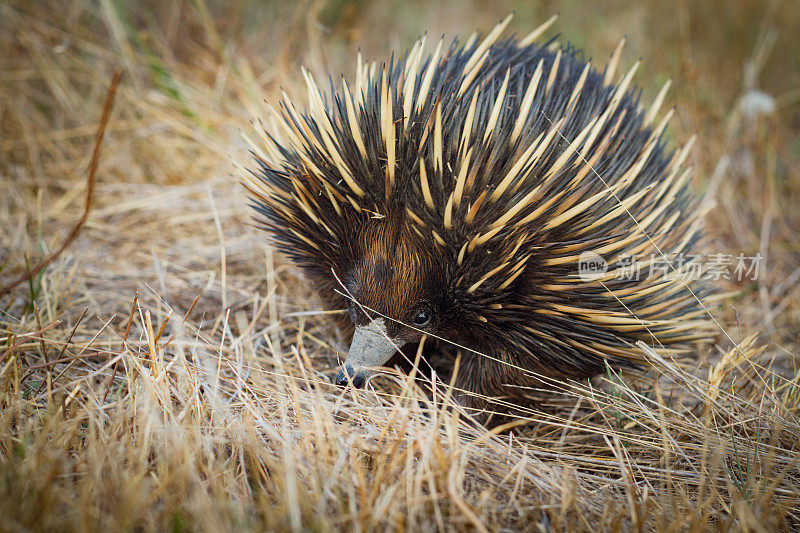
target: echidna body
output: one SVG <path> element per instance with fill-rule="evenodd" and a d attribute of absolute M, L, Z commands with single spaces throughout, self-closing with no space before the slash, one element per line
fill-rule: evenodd
<path fill-rule="evenodd" d="M 347 310 L 356 330 L 338 382 L 358 384 L 406 344 L 419 342 L 425 333 L 471 349 L 461 354 L 454 386 L 465 403 L 480 404 L 482 398 L 501 396 L 514 399 L 540 376 L 567 378 L 592 376 L 611 366 L 637 363 L 640 339 L 657 349 L 681 349 L 687 342 L 709 335 L 698 298 L 702 291 L 675 273 L 656 269 L 651 258 L 671 260 L 690 251 L 700 237 L 701 219 L 686 183 L 689 174 L 683 165 L 689 146 L 676 153 L 667 148 L 663 134 L 667 118 L 655 125 L 657 106 L 645 112 L 630 84 L 635 68 L 613 84 L 615 57 L 603 73 L 596 70 L 571 49 L 531 43 L 532 38 L 497 40 L 508 19 L 483 39 L 437 47 L 426 56 L 423 38 L 400 61 L 359 66 L 356 79 L 322 95 L 308 74 L 308 111 L 300 113 L 286 96 L 277 115 L 280 131 L 269 131 L 271 156 L 255 150 L 257 165 L 248 184 L 261 224 L 273 234 L 279 247 L 301 267 L 328 307 Z M 588 278 L 579 272 L 579 261 L 588 251 L 601 256 L 611 268 Z M 622 276 L 617 264 L 630 256 L 639 276 Z"/>

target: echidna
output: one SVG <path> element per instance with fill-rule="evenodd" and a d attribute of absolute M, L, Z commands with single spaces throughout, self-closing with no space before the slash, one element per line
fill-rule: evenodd
<path fill-rule="evenodd" d="M 639 339 L 658 349 L 681 349 L 688 342 L 708 335 L 698 288 L 671 269 L 665 273 L 654 264 L 688 254 L 701 236 L 701 216 L 687 185 L 688 170 L 683 167 L 689 146 L 676 153 L 667 147 L 663 133 L 669 117 L 654 123 L 663 92 L 646 112 L 630 82 L 636 67 L 612 84 L 620 49 L 601 73 L 571 47 L 534 43 L 546 25 L 521 40 L 499 38 L 510 16 L 480 41 L 474 36 L 462 45 L 457 41 L 426 56 L 423 37 L 400 60 L 366 65 L 359 59 L 357 78 L 350 84 L 344 79 L 324 97 L 307 72 L 308 110 L 300 113 L 286 94 L 276 117 L 282 131 L 266 132 L 270 156 L 254 147 L 256 164 L 247 184 L 261 225 L 272 233 L 280 249 L 305 271 L 308 279 L 330 309 L 347 309 L 355 327 L 350 348 L 336 383 L 359 385 L 406 344 L 419 342 L 425 334 L 474 350 L 462 353 L 454 383 L 463 403 L 478 406 L 491 397 L 519 398 L 524 388 L 541 383 L 538 376 L 553 378 L 589 377 L 613 366 L 637 364 Z M 587 277 L 579 271 L 579 261 L 589 253 L 610 266 Z M 639 276 L 620 276 L 626 257 Z"/>

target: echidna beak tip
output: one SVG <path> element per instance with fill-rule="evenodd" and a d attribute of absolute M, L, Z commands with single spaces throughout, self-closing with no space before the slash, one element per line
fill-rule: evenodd
<path fill-rule="evenodd" d="M 366 378 L 363 372 L 356 372 L 352 366 L 347 364 L 342 367 L 335 381 L 337 386 L 344 387 L 350 382 L 356 388 L 361 388 L 365 385 Z"/>

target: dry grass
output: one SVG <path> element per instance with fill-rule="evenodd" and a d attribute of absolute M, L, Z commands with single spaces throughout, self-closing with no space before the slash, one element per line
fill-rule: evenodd
<path fill-rule="evenodd" d="M 486 30 L 514 7 L 508 4 L 416 3 L 407 5 L 336 2 L 207 5 L 200 1 L 130 6 L 120 1 L 77 1 L 0 3 L 0 288 L 58 248 L 81 215 L 94 138 L 114 68 L 125 71 L 102 148 L 91 214 L 76 241 L 42 272 L 0 299 L 0 530 L 240 529 L 595 530 L 764 530 L 800 528 L 800 377 L 797 334 L 800 315 L 800 213 L 800 56 L 800 7 L 794 2 L 600 4 L 591 12 L 572 4 L 520 5 L 513 26 L 520 34 L 560 10 L 558 30 L 603 62 L 623 34 L 629 35 L 624 64 L 641 55 L 645 64 L 637 79 L 650 100 L 668 75 L 674 75 L 675 138 L 698 132 L 701 146 L 693 151 L 697 190 L 719 201 L 708 217 L 711 251 L 765 255 L 765 269 L 755 283 L 723 286 L 737 291 L 714 314 L 739 347 L 722 336 L 687 369 L 646 351 L 653 369 L 642 375 L 608 375 L 589 382 L 565 384 L 562 393 L 544 394 L 525 425 L 494 435 L 474 426 L 458 408 L 448 410 L 446 394 L 429 400 L 406 376 L 391 374 L 366 391 L 343 391 L 330 385 L 341 347 L 329 319 L 290 265 L 274 254 L 251 225 L 243 191 L 234 182 L 231 160 L 247 159 L 240 133 L 281 90 L 301 91 L 298 61 L 320 74 L 353 71 L 355 47 L 376 58 L 408 45 L 421 30 L 465 36 L 474 28 Z M 757 88 L 775 97 L 776 111 L 756 117 L 741 112 L 740 97 Z"/>

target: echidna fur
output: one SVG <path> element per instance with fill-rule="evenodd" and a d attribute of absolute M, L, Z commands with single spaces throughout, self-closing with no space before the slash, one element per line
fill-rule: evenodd
<path fill-rule="evenodd" d="M 691 251 L 701 237 L 703 223 L 697 204 L 686 183 L 691 173 L 683 166 L 690 146 L 675 152 L 667 146 L 664 133 L 668 117 L 655 124 L 658 104 L 648 112 L 639 104 L 640 92 L 629 86 L 636 67 L 613 83 L 618 53 L 602 73 L 592 67 L 573 49 L 509 38 L 497 40 L 508 19 L 481 41 L 455 42 L 426 56 L 423 38 L 400 60 L 359 66 L 356 78 L 323 96 L 308 73 L 308 111 L 300 113 L 286 95 L 276 116 L 278 129 L 265 133 L 266 146 L 252 150 L 257 164 L 246 182 L 261 226 L 271 232 L 279 249 L 300 266 L 329 309 L 348 309 L 356 334 L 339 382 L 368 375 L 368 366 L 381 364 L 402 346 L 419 342 L 424 333 L 469 348 L 460 352 L 455 387 L 462 403 L 481 406 L 490 397 L 520 398 L 525 388 L 541 383 L 539 377 L 576 378 L 602 373 L 607 366 L 631 366 L 641 361 L 637 340 L 673 353 L 710 334 L 700 301 L 706 288 L 676 273 L 657 270 L 649 258 L 668 260 Z M 608 260 L 609 270 L 600 278 L 582 279 L 577 268 L 582 252 L 593 251 Z M 638 261 L 639 279 L 620 277 L 619 261 L 630 255 Z M 452 371 L 457 361 L 446 357 L 444 365 Z M 371 350 L 380 350 L 381 356 L 364 356 Z"/>

